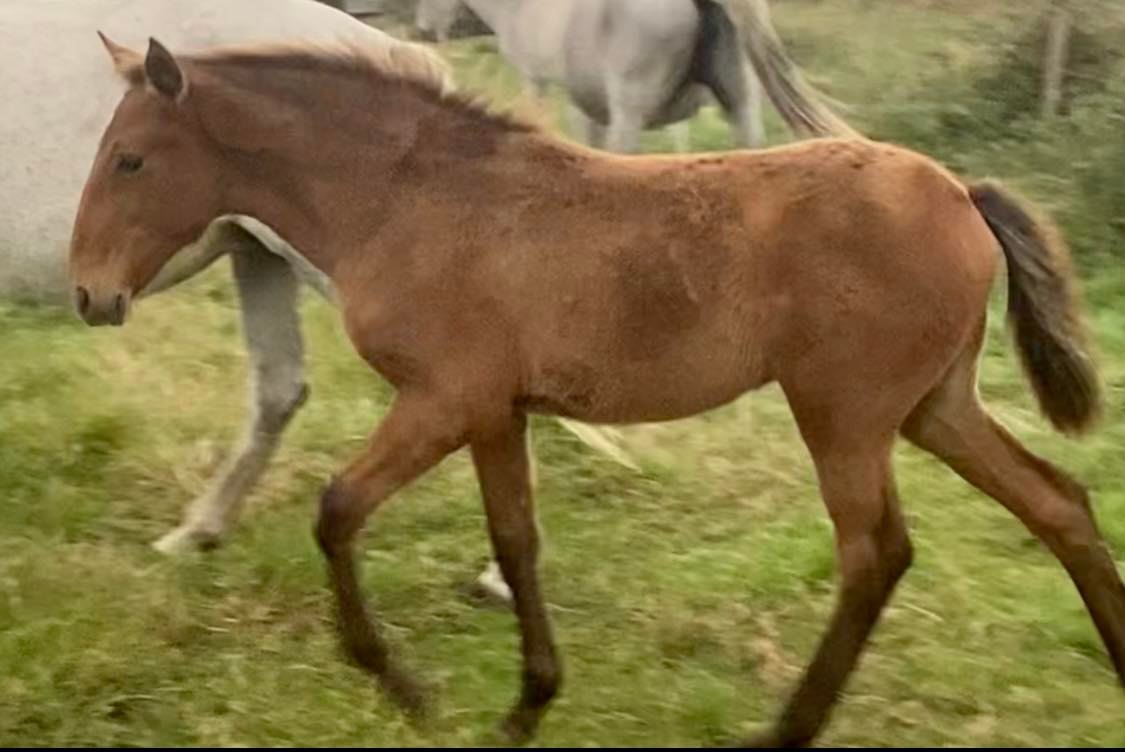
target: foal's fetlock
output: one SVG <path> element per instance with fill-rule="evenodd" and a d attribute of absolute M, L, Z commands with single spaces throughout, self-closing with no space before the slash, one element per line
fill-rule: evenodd
<path fill-rule="evenodd" d="M 388 667 L 378 678 L 379 685 L 386 695 L 396 704 L 412 719 L 416 721 L 425 720 L 429 714 L 429 704 L 425 688 L 410 674 L 396 667 Z"/>
<path fill-rule="evenodd" d="M 768 748 L 772 749 L 785 748 L 800 748 L 808 746 L 809 742 L 799 740 L 784 738 L 775 731 L 770 731 L 752 736 L 735 746 L 742 748 Z"/>
<path fill-rule="evenodd" d="M 815 730 L 807 730 L 811 727 L 788 726 L 783 722 L 764 731 L 751 736 L 735 746 L 746 748 L 800 748 L 809 746 L 815 736 Z"/>
<path fill-rule="evenodd" d="M 557 660 L 550 658 L 537 661 L 524 670 L 520 707 L 536 709 L 540 714 L 557 694 L 561 687 L 562 675 Z"/>
<path fill-rule="evenodd" d="M 541 719 L 551 701 L 557 693 L 561 682 L 561 677 L 556 666 L 550 668 L 536 672 L 525 672 L 523 688 L 520 701 L 512 710 L 501 725 L 499 731 L 507 742 L 514 745 L 524 745 L 535 736 Z"/>
<path fill-rule="evenodd" d="M 504 743 L 515 746 L 521 746 L 527 744 L 535 736 L 544 709 L 528 707 L 521 704 L 514 708 L 500 725 L 497 731 Z"/>

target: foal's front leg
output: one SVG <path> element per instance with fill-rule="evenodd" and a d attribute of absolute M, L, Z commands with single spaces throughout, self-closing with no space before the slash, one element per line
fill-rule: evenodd
<path fill-rule="evenodd" d="M 366 451 L 332 482 L 322 497 L 316 532 L 318 542 L 327 560 L 331 582 L 336 597 L 338 624 L 343 645 L 358 665 L 374 674 L 391 697 L 409 712 L 422 711 L 423 697 L 414 681 L 391 662 L 386 644 L 366 610 L 360 588 L 353 555 L 353 541 L 368 516 L 394 493 L 464 444 L 464 432 L 453 411 L 445 410 L 431 399 L 400 395 L 369 443 Z"/>
<path fill-rule="evenodd" d="M 513 594 L 515 611 L 519 620 L 524 665 L 521 696 L 504 723 L 503 730 L 513 741 L 522 742 L 533 736 L 543 713 L 559 688 L 561 675 L 549 621 L 540 590 L 536 571 L 539 546 L 531 489 L 532 485 L 527 443 L 526 417 L 516 414 L 507 424 L 485 436 L 475 436 L 470 445 L 486 509 L 489 530 L 500 569 Z"/>
<path fill-rule="evenodd" d="M 276 450 L 284 429 L 308 396 L 303 374 L 303 346 L 297 309 L 298 281 L 288 262 L 264 249 L 255 239 L 241 232 L 229 242 L 237 244 L 229 251 L 240 300 L 244 334 L 251 364 L 251 414 L 239 443 L 202 495 L 190 505 L 182 524 L 154 543 L 156 550 L 170 554 L 193 548 L 216 546 L 236 520 L 245 499 L 261 476 Z"/>

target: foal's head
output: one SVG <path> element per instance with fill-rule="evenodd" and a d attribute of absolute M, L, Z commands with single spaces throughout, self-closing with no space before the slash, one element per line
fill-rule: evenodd
<path fill-rule="evenodd" d="M 77 310 L 88 324 L 123 324 L 132 296 L 143 288 L 175 253 L 196 240 L 220 211 L 220 153 L 193 110 L 191 91 L 185 70 L 160 42 L 151 40 L 145 57 L 101 37 L 128 89 L 103 136 L 79 205 L 70 248 L 70 271 Z"/>

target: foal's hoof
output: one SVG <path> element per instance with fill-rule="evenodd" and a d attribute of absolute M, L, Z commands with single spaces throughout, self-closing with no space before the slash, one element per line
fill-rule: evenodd
<path fill-rule="evenodd" d="M 495 733 L 498 738 L 498 743 L 510 746 L 522 746 L 528 743 L 534 736 L 537 730 L 540 713 L 530 710 L 516 708 L 507 717 L 497 728 Z"/>
<path fill-rule="evenodd" d="M 220 536 L 216 533 L 201 531 L 188 526 L 181 526 L 174 529 L 153 543 L 152 547 L 157 551 L 168 556 L 174 556 L 200 550 L 205 551 L 217 548 L 220 542 Z"/>
<path fill-rule="evenodd" d="M 396 703 L 412 720 L 423 721 L 428 715 L 429 705 L 427 699 L 427 694 L 423 686 L 407 673 L 395 669 L 387 672 L 380 677 L 379 685 L 392 701 Z"/>
<path fill-rule="evenodd" d="M 769 748 L 773 749 L 782 748 L 799 748 L 807 746 L 807 744 L 796 740 L 784 738 L 774 729 L 750 736 L 732 746 L 740 748 Z"/>
<path fill-rule="evenodd" d="M 777 737 L 769 733 L 764 733 L 745 738 L 731 745 L 732 748 L 778 748 L 781 746 Z"/>

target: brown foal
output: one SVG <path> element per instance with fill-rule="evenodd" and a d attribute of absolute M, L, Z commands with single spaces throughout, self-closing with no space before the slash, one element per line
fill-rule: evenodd
<path fill-rule="evenodd" d="M 988 298 L 1002 250 L 1008 266 L 1010 318 L 1030 381 L 1048 418 L 1062 431 L 1078 432 L 1096 419 L 1100 398 L 1062 242 L 996 183 L 964 183 L 917 152 L 856 138 L 815 140 L 768 150 L 692 156 L 616 156 L 589 150 L 440 91 L 433 58 L 409 44 L 381 53 L 289 47 L 218 51 L 176 58 L 153 40 L 145 57 L 106 43 L 129 85 L 100 145 L 74 226 L 71 267 L 80 314 L 90 323 L 123 323 L 130 300 L 174 254 L 220 216 L 252 217 L 274 229 L 332 282 L 355 350 L 397 389 L 396 400 L 364 451 L 334 479 L 322 499 L 316 534 L 329 564 L 343 639 L 352 656 L 408 708 L 422 701 L 409 675 L 395 664 L 361 597 L 352 546 L 367 517 L 398 490 L 466 444 L 472 452 L 498 562 L 515 598 L 524 660 L 522 692 L 505 725 L 513 739 L 528 739 L 560 684 L 561 672 L 536 572 L 538 545 L 529 478 L 526 415 L 537 411 L 604 423 L 670 420 L 714 408 L 770 381 L 780 383 L 811 455 L 836 533 L 841 582 L 836 612 L 805 676 L 771 732 L 751 742 L 774 745 L 807 744 L 823 725 L 894 587 L 911 562 L 911 547 L 892 476 L 891 447 L 900 432 L 1016 514 L 1062 562 L 1083 597 L 1120 677 L 1125 677 L 1125 589 L 1096 528 L 1084 489 L 1061 471 L 1026 450 L 985 412 L 975 387 Z"/>

